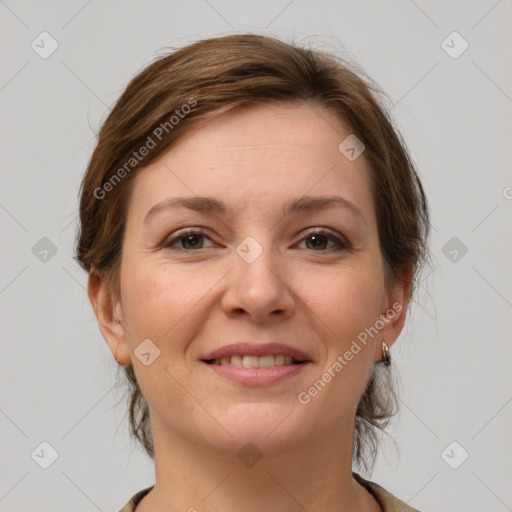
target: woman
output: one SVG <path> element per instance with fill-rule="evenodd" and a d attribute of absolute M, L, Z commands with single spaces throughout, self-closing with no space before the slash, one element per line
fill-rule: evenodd
<path fill-rule="evenodd" d="M 122 512 L 194 511 L 403 511 L 414 510 L 375 483 L 361 477 L 351 466 L 371 468 L 377 452 L 377 433 L 397 410 L 389 349 L 401 333 L 417 276 L 427 255 L 429 216 L 423 189 L 404 144 L 378 100 L 378 88 L 338 58 L 257 35 L 236 35 L 201 41 L 157 60 L 132 80 L 104 124 L 82 184 L 77 259 L 89 275 L 88 292 L 102 334 L 129 382 L 131 432 L 155 462 L 156 484 L 134 495 Z"/>

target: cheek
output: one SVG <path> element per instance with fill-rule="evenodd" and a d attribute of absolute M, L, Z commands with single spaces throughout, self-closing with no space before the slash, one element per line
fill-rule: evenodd
<path fill-rule="evenodd" d="M 186 337 L 187 331 L 195 328 L 199 320 L 197 316 L 201 310 L 201 303 L 219 280 L 219 273 L 211 270 L 190 267 L 186 269 L 168 262 L 143 258 L 129 265 L 127 260 L 126 271 L 122 277 L 123 306 L 127 320 L 127 327 L 135 343 L 142 339 L 147 338 L 154 340 L 161 350 L 172 350 L 178 348 L 179 340 Z M 178 343 L 165 343 L 171 338 Z"/>
<path fill-rule="evenodd" d="M 137 267 L 132 267 L 124 282 L 123 298 L 126 309 L 126 317 L 130 320 L 131 333 L 157 340 L 163 336 L 166 330 L 171 329 L 179 317 L 185 313 L 185 307 L 188 302 L 180 284 L 164 273 L 156 271 L 151 271 L 141 265 Z"/>
<path fill-rule="evenodd" d="M 374 324 L 378 317 L 383 296 L 384 283 L 382 274 L 372 261 L 364 265 L 356 265 L 344 268 L 330 275 L 326 275 L 321 281 L 315 280 L 315 289 L 309 296 L 308 302 L 324 325 L 323 333 L 331 340 L 330 344 L 339 345 L 340 350 L 362 331 L 366 328 Z"/>
<path fill-rule="evenodd" d="M 325 278 L 322 285 L 316 291 L 308 305 L 315 314 L 310 317 L 315 318 L 314 332 L 321 338 L 321 343 L 325 351 L 322 367 L 318 374 L 318 379 L 326 381 L 325 389 L 318 393 L 318 398 L 312 401 L 321 409 L 326 425 L 337 424 L 340 414 L 354 414 L 369 378 L 374 362 L 376 337 L 371 337 L 365 334 L 365 330 L 373 326 L 379 317 L 383 286 L 382 276 L 370 264 L 368 267 L 358 266 L 358 268 L 345 269 L 329 279 Z"/>

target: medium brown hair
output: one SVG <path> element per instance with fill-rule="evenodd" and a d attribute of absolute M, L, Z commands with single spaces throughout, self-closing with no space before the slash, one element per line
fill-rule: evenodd
<path fill-rule="evenodd" d="M 307 102 L 319 110 L 323 109 L 334 113 L 365 145 L 364 156 L 369 164 L 380 246 L 386 270 L 387 285 L 392 285 L 404 277 L 407 268 L 412 272 L 414 292 L 420 270 L 428 255 L 429 213 L 424 191 L 405 144 L 384 105 L 385 95 L 375 83 L 353 63 L 334 54 L 286 43 L 266 36 L 242 34 L 202 40 L 159 58 L 137 75 L 128 85 L 102 126 L 80 190 L 80 222 L 76 243 L 76 259 L 86 271 L 98 271 L 113 298 L 120 296 L 119 270 L 127 210 L 135 171 L 149 164 L 161 155 L 194 126 L 241 106 Z M 374 364 L 371 375 L 356 411 L 353 457 L 355 463 L 365 468 L 372 467 L 377 453 L 378 436 L 398 409 L 398 397 L 393 382 L 393 365 Z M 131 434 L 152 459 L 154 454 L 148 406 L 138 385 L 132 363 L 123 367 L 128 385 Z M 152 148 L 141 157 L 143 146 Z"/>

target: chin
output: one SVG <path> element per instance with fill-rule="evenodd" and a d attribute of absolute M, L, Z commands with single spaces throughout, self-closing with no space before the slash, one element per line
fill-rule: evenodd
<path fill-rule="evenodd" d="M 221 424 L 230 433 L 232 438 L 222 429 L 217 429 L 217 434 L 213 436 L 208 436 L 209 440 L 218 446 L 236 453 L 247 443 L 252 443 L 262 452 L 270 452 L 274 453 L 291 448 L 302 442 L 310 429 L 306 418 L 300 410 L 293 410 L 298 406 L 294 404 L 284 408 L 282 404 L 255 402 L 234 405 L 225 409 L 221 416 Z"/>

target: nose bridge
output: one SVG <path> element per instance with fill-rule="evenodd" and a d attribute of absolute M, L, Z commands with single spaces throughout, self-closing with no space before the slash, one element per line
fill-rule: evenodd
<path fill-rule="evenodd" d="M 288 314 L 293 310 L 294 302 L 286 283 L 285 266 L 281 256 L 272 246 L 272 233 L 262 229 L 258 234 L 248 236 L 235 248 L 234 262 L 235 270 L 232 274 L 232 278 L 226 302 L 227 307 L 232 310 L 238 310 L 242 309 L 254 317 L 264 319 L 273 312 L 278 311 L 282 314 Z"/>
<path fill-rule="evenodd" d="M 271 233 L 261 232 L 254 236 L 247 236 L 236 248 L 237 257 L 236 260 L 236 267 L 239 268 L 238 279 L 242 279 L 248 285 L 253 289 L 262 288 L 268 293 L 277 291 L 277 288 L 283 285 L 282 281 L 278 279 L 276 275 L 280 266 L 279 256 L 272 246 L 272 240 Z"/>

